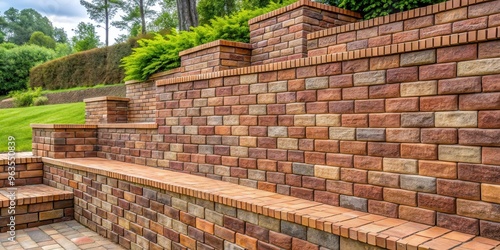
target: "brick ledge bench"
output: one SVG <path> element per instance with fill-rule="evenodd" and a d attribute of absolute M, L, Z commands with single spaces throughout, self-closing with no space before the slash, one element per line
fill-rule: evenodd
<path fill-rule="evenodd" d="M 9 187 L 0 188 L 0 207 L 1 211 L 0 222 L 0 232 L 5 232 L 9 230 L 7 225 L 10 221 L 10 216 L 15 216 L 16 229 L 30 228 L 62 221 L 72 220 L 74 212 L 73 205 L 73 199 L 74 197 L 72 192 L 62 190 L 41 184 L 42 185 L 35 185 L 17 186 L 15 190 L 16 198 L 15 214 L 9 214 Z"/>
<path fill-rule="evenodd" d="M 107 184 L 95 184 L 100 180 L 105 182 L 107 178 L 118 179 L 112 183 L 118 188 L 120 182 L 122 187 L 130 187 L 137 184 L 175 194 L 181 197 L 187 196 L 222 204 L 229 207 L 257 214 L 259 218 L 263 216 L 271 217 L 283 227 L 283 221 L 292 222 L 290 232 L 295 233 L 300 237 L 299 229 L 307 227 L 307 231 L 315 232 L 302 240 L 293 238 L 293 249 L 307 246 L 311 241 L 321 245 L 318 234 L 325 238 L 332 234 L 357 241 L 348 245 L 364 243 L 364 247 L 373 246 L 391 249 L 492 249 L 500 245 L 499 241 L 453 231 L 446 229 L 352 210 L 251 188 L 198 176 L 158 169 L 154 170 L 150 167 L 98 158 L 84 158 L 62 159 L 43 158 L 48 184 L 53 185 L 60 185 L 50 177 L 63 174 L 68 178 L 68 172 L 82 174 L 87 173 L 88 177 L 82 178 L 85 183 L 94 187 Z M 214 223 L 205 220 L 201 218 L 193 218 L 195 227 L 207 233 L 214 233 Z M 252 250 L 251 240 L 244 238 L 249 236 L 237 232 L 236 243 Z M 181 233 L 179 242 L 184 245 L 195 244 L 190 241 Z M 165 209 L 161 208 L 168 216 L 175 205 L 167 202 Z M 157 233 L 172 236 L 172 231 L 166 229 Z M 118 193 L 124 199 L 124 190 L 118 191 L 113 188 L 112 194 Z M 215 223 L 216 231 L 225 231 Z M 269 229 L 277 225 L 263 225 Z M 266 245 L 268 248 L 263 247 L 258 249 L 275 249 Z M 334 249 L 340 249 L 335 246 L 325 246 Z M 122 182 L 131 182 L 128 186 Z M 177 214 L 173 219 L 179 219 Z M 356 245 L 353 249 L 362 245 Z M 152 225 L 158 226 L 156 222 Z"/>

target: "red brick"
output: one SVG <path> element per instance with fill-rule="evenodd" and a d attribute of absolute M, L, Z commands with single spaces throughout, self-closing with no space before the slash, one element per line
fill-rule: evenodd
<path fill-rule="evenodd" d="M 451 198 L 451 197 L 425 193 L 418 193 L 418 206 L 424 208 L 440 212 L 451 213 L 456 213 L 455 200 L 455 198 Z"/>
<path fill-rule="evenodd" d="M 224 216 L 223 219 L 224 228 L 221 228 L 217 226 L 215 228 L 215 234 L 221 237 L 227 234 L 228 235 L 232 233 L 233 237 L 234 236 L 234 232 L 226 232 L 230 230 L 241 233 L 245 233 L 245 221 L 240 220 L 232 217 L 226 216 Z M 217 233 L 219 230 L 219 234 Z"/>
<path fill-rule="evenodd" d="M 424 224 L 431 225 L 435 225 L 436 217 L 436 212 L 430 210 L 413 207 L 404 206 L 400 206 L 399 209 L 399 218 L 406 220 Z"/>
<path fill-rule="evenodd" d="M 269 243 L 270 243 L 276 246 L 286 249 L 290 249 L 292 245 L 292 237 L 284 234 L 279 233 L 272 231 L 270 231 L 269 234 Z"/>
<path fill-rule="evenodd" d="M 457 129 L 435 128 L 425 128 L 421 130 L 421 139 L 422 143 L 435 144 L 456 144 L 458 141 L 457 133 Z"/>
<path fill-rule="evenodd" d="M 336 88 L 349 87 L 353 86 L 353 75 L 351 74 L 341 74 L 343 75 L 331 76 L 329 78 L 329 87 L 332 88 Z"/>
<path fill-rule="evenodd" d="M 292 250 L 318 250 L 319 248 L 319 246 L 311 243 L 307 241 L 296 238 L 293 238 L 292 241 Z"/>
<path fill-rule="evenodd" d="M 286 70 L 282 70 L 278 71 L 278 79 L 283 80 L 289 80 L 296 79 L 296 70 L 294 69 L 288 69 Z"/>
<path fill-rule="evenodd" d="M 466 145 L 489 146 L 500 146 L 500 129 L 459 129 L 459 144 Z"/>
<path fill-rule="evenodd" d="M 401 145 L 401 157 L 403 158 L 420 159 L 425 159 L 432 160 L 437 159 L 437 145 L 431 144 L 408 144 L 404 143 L 402 144 Z"/>
<path fill-rule="evenodd" d="M 399 32 L 392 35 L 393 39 L 392 40 L 393 44 L 396 44 L 405 42 L 410 41 L 414 41 L 419 39 L 419 30 L 408 30 L 410 31 Z"/>
<path fill-rule="evenodd" d="M 315 201 L 326 204 L 335 206 L 339 206 L 339 194 L 333 193 L 332 192 L 315 190 L 314 193 L 314 201 Z"/>
<path fill-rule="evenodd" d="M 353 167 L 353 156 L 348 154 L 327 154 L 327 165 L 333 166 L 344 167 Z"/>
<path fill-rule="evenodd" d="M 369 123 L 370 127 L 377 128 L 399 128 L 400 126 L 401 115 L 399 114 L 383 113 L 385 114 L 369 114 Z"/>
<path fill-rule="evenodd" d="M 396 143 L 386 143 L 372 142 L 368 142 L 368 155 L 372 156 L 389 157 L 396 158 L 400 156 L 400 144 Z"/>
<path fill-rule="evenodd" d="M 340 144 L 340 152 L 343 153 L 348 154 L 352 154 L 365 155 L 367 151 L 366 147 L 367 143 L 366 142 L 350 141 L 341 141 Z"/>
<path fill-rule="evenodd" d="M 439 48 L 437 50 L 437 63 L 456 62 L 461 61 L 472 60 L 477 58 L 477 44 L 471 44 L 467 45 L 455 46 L 451 47 Z"/>
<path fill-rule="evenodd" d="M 341 74 L 341 63 L 328 63 L 330 64 L 326 64 L 318 65 L 317 70 L 317 76 L 329 76 L 334 75 Z"/>
<path fill-rule="evenodd" d="M 366 114 L 343 114 L 342 117 L 342 126 L 347 127 L 368 127 L 368 115 Z"/>
<path fill-rule="evenodd" d="M 295 91 L 304 90 L 305 88 L 305 80 L 303 79 L 297 79 L 293 80 L 289 80 L 288 83 L 288 90 L 291 91 Z"/>
<path fill-rule="evenodd" d="M 421 97 L 420 100 L 420 110 L 423 111 L 444 111 L 457 110 L 458 108 L 458 96 L 456 95 L 449 95 L 447 96 L 443 96 Z"/>
<path fill-rule="evenodd" d="M 471 218 L 460 216 L 453 214 L 438 213 L 437 214 L 437 226 L 464 233 L 468 234 L 477 235 L 479 234 L 479 220 Z"/>
<path fill-rule="evenodd" d="M 390 217 L 395 218 L 399 217 L 398 216 L 398 205 L 393 203 L 381 201 L 373 200 L 368 200 L 368 212 L 374 214 Z"/>
<path fill-rule="evenodd" d="M 316 90 L 308 90 L 304 91 L 301 91 L 297 92 L 297 101 L 300 102 L 312 102 L 316 101 L 317 97 L 316 92 Z"/>
<path fill-rule="evenodd" d="M 500 128 L 500 111 L 480 111 L 478 114 L 478 126 L 479 128 L 492 129 L 496 129 Z"/>
<path fill-rule="evenodd" d="M 458 179 L 463 180 L 477 182 L 483 182 L 495 184 L 500 184 L 500 166 L 488 165 L 474 164 L 458 163 Z"/>
<path fill-rule="evenodd" d="M 257 239 L 238 233 L 236 235 L 236 244 L 250 250 L 256 250 L 257 248 Z M 191 249 L 195 249 L 197 248 L 193 248 Z"/>
<path fill-rule="evenodd" d="M 305 163 L 313 164 L 317 164 L 324 165 L 326 162 L 326 155 L 325 153 L 317 152 L 306 152 L 304 153 L 305 159 Z"/>
<path fill-rule="evenodd" d="M 438 94 L 455 94 L 470 93 L 481 92 L 481 77 L 464 77 L 462 78 L 457 78 L 444 80 L 440 80 L 438 84 Z"/>
<path fill-rule="evenodd" d="M 390 45 L 392 42 L 392 35 L 384 35 L 386 36 L 381 36 L 375 37 L 368 39 L 368 46 L 369 48 L 373 47 L 377 47 L 386 45 Z"/>
<path fill-rule="evenodd" d="M 382 169 L 382 158 L 380 157 L 367 156 L 363 156 L 355 155 L 354 158 L 354 167 L 359 169 L 372 170 L 377 170 L 381 171 Z"/>
<path fill-rule="evenodd" d="M 490 238 L 488 239 L 500 240 L 500 235 L 497 233 L 500 232 L 500 223 L 482 220 L 480 222 L 480 235 L 483 237 Z"/>
<path fill-rule="evenodd" d="M 479 94 L 474 94 L 460 95 L 459 102 L 459 106 L 460 110 L 481 110 L 496 109 L 500 109 L 500 93 L 483 93 Z"/>
<path fill-rule="evenodd" d="M 500 41 L 491 41 L 489 42 L 479 43 L 479 49 L 478 54 L 479 58 L 491 58 L 500 57 Z"/>
<path fill-rule="evenodd" d="M 371 113 L 384 112 L 385 110 L 385 101 L 382 99 L 378 99 L 374 100 L 356 100 L 355 103 L 355 112 L 358 113 Z"/>
<path fill-rule="evenodd" d="M 353 195 L 353 183 L 348 182 L 340 181 L 327 180 L 326 185 L 327 191 L 348 195 Z"/>
<path fill-rule="evenodd" d="M 452 78 L 456 77 L 456 63 L 444 63 L 442 64 L 437 64 L 422 66 L 420 66 L 419 73 L 419 80 L 426 80 L 443 79 Z"/>
<path fill-rule="evenodd" d="M 412 97 L 410 98 L 401 98 L 387 99 L 386 102 L 386 112 L 406 112 L 419 111 L 419 98 L 417 97 Z"/>
<path fill-rule="evenodd" d="M 384 84 L 386 85 L 381 85 L 369 86 L 369 98 L 392 98 L 399 97 L 400 95 L 400 85 L 398 84 Z"/>
<path fill-rule="evenodd" d="M 333 102 L 329 102 L 329 111 L 330 113 L 343 114 L 347 114 L 354 113 L 354 101 L 331 101 Z"/>
<path fill-rule="evenodd" d="M 480 17 L 476 18 L 471 18 L 466 20 L 455 22 L 453 24 L 453 32 L 456 33 L 467 31 L 482 29 L 487 28 L 487 23 L 488 17 Z"/>
<path fill-rule="evenodd" d="M 342 89 L 342 99 L 347 100 L 364 99 L 368 99 L 368 87 L 366 86 L 362 87 L 358 87 L 346 88 Z"/>
<path fill-rule="evenodd" d="M 429 15 L 421 17 L 412 19 L 411 19 L 404 21 L 404 30 L 410 30 L 417 29 L 430 26 L 434 24 L 434 16 L 430 15 Z"/>
<path fill-rule="evenodd" d="M 297 78 L 302 78 L 313 77 L 317 76 L 316 71 L 316 66 L 310 66 L 308 67 L 301 67 L 296 69 Z"/>
<path fill-rule="evenodd" d="M 346 61 L 342 62 L 342 72 L 343 74 L 354 73 L 359 72 L 368 71 L 369 60 L 367 59 L 360 59 L 356 60 Z"/>
<path fill-rule="evenodd" d="M 329 139 L 329 136 L 328 127 L 307 127 L 306 130 L 306 136 L 307 138 L 316 139 Z"/>
<path fill-rule="evenodd" d="M 383 188 L 381 187 L 371 185 L 359 184 L 354 184 L 354 195 L 357 197 L 361 197 L 374 200 L 382 200 L 383 198 L 383 191 L 382 193 Z"/>
<path fill-rule="evenodd" d="M 325 89 L 321 90 L 318 90 L 317 93 L 317 97 L 318 101 L 330 101 L 341 100 L 341 89 Z"/>
<path fill-rule="evenodd" d="M 302 187 L 307 188 L 318 190 L 325 190 L 326 186 L 326 180 L 321 178 L 314 177 L 308 176 L 303 176 L 302 179 Z"/>
<path fill-rule="evenodd" d="M 291 187 L 290 192 L 290 196 L 296 197 L 301 199 L 310 200 L 314 200 L 314 196 L 313 191 L 312 189 L 301 188 L 297 187 Z"/>
<path fill-rule="evenodd" d="M 407 190 L 388 188 L 384 188 L 383 192 L 383 196 L 384 200 L 390 202 L 404 205 L 413 206 L 417 206 L 417 201 L 416 192 Z"/>
<path fill-rule="evenodd" d="M 494 147 L 483 147 L 482 150 L 482 158 L 483 164 L 500 165 L 500 148 Z"/>
<path fill-rule="evenodd" d="M 420 160 L 419 163 L 419 173 L 420 175 L 436 177 L 441 178 L 455 179 L 457 176 L 457 164 L 455 163 L 450 162 L 434 161 L 430 161 Z"/>
<path fill-rule="evenodd" d="M 447 196 L 472 200 L 480 200 L 480 183 L 469 182 L 457 180 L 453 180 L 437 179 L 437 194 Z"/>
<path fill-rule="evenodd" d="M 328 103 L 326 102 L 313 102 L 309 103 L 306 103 L 306 112 L 309 114 L 321 114 L 328 113 Z"/>
<path fill-rule="evenodd" d="M 314 145 L 315 143 L 315 151 L 324 152 L 331 152 L 336 153 L 334 152 L 339 152 L 339 142 L 335 140 L 315 140 Z"/>
<path fill-rule="evenodd" d="M 273 71 L 271 72 L 260 73 L 259 76 L 259 82 L 269 82 L 276 81 L 277 79 L 277 72 L 275 71 Z"/>
<path fill-rule="evenodd" d="M 341 171 L 341 180 L 349 182 L 360 183 L 367 183 L 367 171 L 365 170 L 356 169 L 348 168 L 342 168 Z"/>
<path fill-rule="evenodd" d="M 392 69 L 387 70 L 387 83 L 394 83 L 409 82 L 413 82 L 418 80 L 418 67 L 416 66 L 414 67 L 407 67 Z"/>
<path fill-rule="evenodd" d="M 420 29 L 420 39 L 431 37 L 439 36 L 442 35 L 451 34 L 452 30 L 452 26 L 451 23 L 446 23 L 448 24 L 434 25 L 430 27 Z"/>

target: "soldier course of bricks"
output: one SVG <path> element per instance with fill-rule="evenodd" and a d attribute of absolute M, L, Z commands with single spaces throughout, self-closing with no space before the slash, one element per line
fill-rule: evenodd
<path fill-rule="evenodd" d="M 31 228 L 73 219 L 90 230 L 126 249 L 257 249 L 261 250 L 396 249 L 500 249 L 500 0 L 454 0 L 364 21 L 358 13 L 306 0 L 300 1 L 250 20 L 250 44 L 219 40 L 181 52 L 181 67 L 153 75 L 145 82 L 127 81 L 127 98 L 108 96 L 86 100 L 86 125 L 33 124 L 33 152 L 18 159 L 17 185 L 29 191 L 18 201 L 24 203 L 19 228 Z M 1 231 L 6 232 L 5 206 L 8 202 L 3 200 Z M 6 174 L 0 172 L 0 186 L 6 186 Z M 47 189 L 45 196 L 29 189 Z"/>

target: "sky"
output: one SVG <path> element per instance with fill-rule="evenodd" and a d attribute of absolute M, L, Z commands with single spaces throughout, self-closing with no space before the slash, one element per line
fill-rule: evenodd
<path fill-rule="evenodd" d="M 34 9 L 42 15 L 47 17 L 52 23 L 54 27 L 64 28 L 70 39 L 75 33 L 71 30 L 76 28 L 79 22 L 90 22 L 97 26 L 97 24 L 88 17 L 85 7 L 81 6 L 79 0 L 0 0 L 0 13 L 2 14 L 11 7 L 13 7 L 19 10 L 30 8 Z M 126 33 L 125 31 L 121 31 L 115 27 L 111 27 L 109 40 L 111 45 L 115 40 L 120 34 Z M 105 42 L 105 33 L 104 26 L 96 29 L 100 38 L 101 42 Z M 119 12 L 116 17 L 119 17 Z"/>

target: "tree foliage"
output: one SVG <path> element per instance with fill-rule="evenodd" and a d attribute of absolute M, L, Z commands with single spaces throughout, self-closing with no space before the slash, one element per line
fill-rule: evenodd
<path fill-rule="evenodd" d="M 0 65 L 0 88 L 0 95 L 4 95 L 10 92 L 10 91 L 26 89 L 30 70 L 34 66 L 52 59 L 55 58 L 55 53 L 53 50 L 34 45 L 25 45 L 21 46 L 17 46 L 7 49 L 0 47 Z"/>
<path fill-rule="evenodd" d="M 93 24 L 89 23 L 80 22 L 77 27 L 78 28 L 74 30 L 75 34 L 75 35 L 72 39 L 72 41 L 74 45 L 74 50 L 78 52 L 81 51 L 92 49 L 98 47 L 100 44 L 100 40 L 95 30 L 95 26 Z"/>
<path fill-rule="evenodd" d="M 286 0 L 280 4 L 273 2 L 266 7 L 253 10 L 244 10 L 229 16 L 223 17 L 217 17 L 211 20 L 209 24 L 191 28 L 191 31 L 179 31 L 173 30 L 171 34 L 165 36 L 157 35 L 152 39 L 143 39 L 138 41 L 139 47 L 134 49 L 133 53 L 122 60 L 122 64 L 125 69 L 126 76 L 125 80 L 144 80 L 154 73 L 175 68 L 180 66 L 179 52 L 193 47 L 199 45 L 220 39 L 243 42 L 250 42 L 248 20 L 257 16 L 294 2 L 296 0 Z"/>
<path fill-rule="evenodd" d="M 32 34 L 28 43 L 29 44 L 37 45 L 43 47 L 51 49 L 55 49 L 56 47 L 56 41 L 52 38 L 39 31 L 37 31 Z"/>
<path fill-rule="evenodd" d="M 120 0 L 94 0 L 90 1 L 80 0 L 80 4 L 86 8 L 89 15 L 91 19 L 99 23 L 104 23 L 106 35 L 105 40 L 105 45 L 108 46 L 109 44 L 109 25 L 110 19 L 114 17 L 120 5 L 123 5 L 123 2 Z"/>
<path fill-rule="evenodd" d="M 31 36 L 35 31 L 39 31 L 48 36 L 53 37 L 54 33 L 54 29 L 51 22 L 45 17 L 36 11 L 32 9 L 25 9 L 20 11 L 14 8 L 11 8 L 4 12 L 3 20 L 5 21 L 0 22 L 1 27 L 0 28 L 6 36 L 6 41 L 21 45 L 28 42 Z"/>
<path fill-rule="evenodd" d="M 445 1 L 446 0 L 339 0 L 339 7 L 359 12 L 364 15 L 364 19 L 370 19 L 375 17 L 388 15 L 394 13 L 421 7 L 428 5 Z"/>
<path fill-rule="evenodd" d="M 198 3 L 197 9 L 199 16 L 199 25 L 209 24 L 210 20 L 216 17 L 220 17 L 232 14 L 233 13 L 238 10 L 238 4 L 236 0 L 216 0 L 218 1 L 210 0 L 200 0 Z"/>
<path fill-rule="evenodd" d="M 120 16 L 121 20 L 112 22 L 112 25 L 122 30 L 128 31 L 131 37 L 137 36 L 139 34 L 146 34 L 146 27 L 142 27 L 143 19 L 146 24 L 150 21 L 148 17 L 153 17 L 157 15 L 156 11 L 152 7 L 159 3 L 160 0 L 130 0 L 128 1 L 122 1 L 119 6 L 124 14 Z M 142 7 L 142 13 L 141 10 L 141 5 Z"/>

